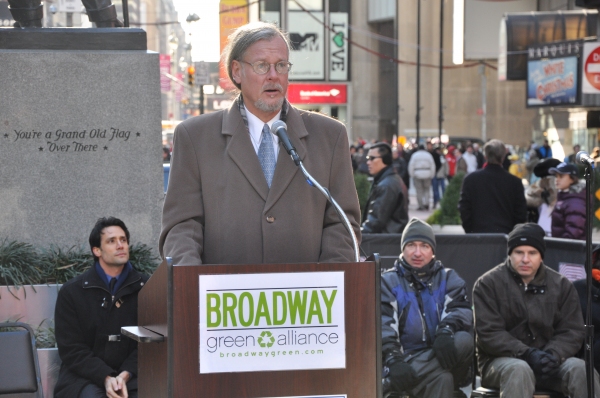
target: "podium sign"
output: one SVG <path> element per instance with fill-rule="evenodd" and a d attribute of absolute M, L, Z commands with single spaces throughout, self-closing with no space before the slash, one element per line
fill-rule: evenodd
<path fill-rule="evenodd" d="M 368 261 L 359 263 L 315 263 L 178 266 L 163 262 L 139 293 L 138 319 L 140 332 L 136 336 L 138 347 L 138 380 L 140 398 L 185 398 L 192 397 L 215 398 L 233 397 L 266 398 L 376 398 L 381 392 L 380 270 L 377 262 Z"/>
<path fill-rule="evenodd" d="M 344 272 L 300 272 L 296 273 L 276 273 L 241 275 L 199 275 L 200 297 L 200 373 L 275 371 L 285 370 L 345 368 Z"/>

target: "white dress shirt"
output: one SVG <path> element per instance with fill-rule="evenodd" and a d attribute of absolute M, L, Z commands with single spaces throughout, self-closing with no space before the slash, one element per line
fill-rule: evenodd
<path fill-rule="evenodd" d="M 250 137 L 252 142 L 256 153 L 258 154 L 258 152 L 260 145 L 263 127 L 265 123 L 257 117 L 251 113 L 245 105 L 244 106 L 246 113 L 247 118 Z M 277 159 L 279 150 L 279 145 L 278 137 L 272 134 L 275 159 Z M 274 118 L 270 120 L 266 123 L 270 128 L 274 122 L 280 119 L 281 109 Z"/>

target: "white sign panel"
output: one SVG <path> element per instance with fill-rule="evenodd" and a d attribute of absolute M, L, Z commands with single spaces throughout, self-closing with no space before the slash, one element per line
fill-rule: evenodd
<path fill-rule="evenodd" d="M 58 5 L 58 11 L 61 12 L 79 12 L 82 10 L 83 6 L 80 0 L 59 0 Z"/>
<path fill-rule="evenodd" d="M 324 21 L 324 12 L 312 12 L 309 14 L 304 12 L 290 11 L 288 15 L 289 34 L 293 49 L 290 55 L 290 61 L 293 65 L 290 74 L 290 79 L 295 80 L 321 80 L 325 78 L 324 67 L 325 63 L 324 40 L 324 25 L 318 21 Z M 314 20 L 313 16 L 318 19 Z"/>
<path fill-rule="evenodd" d="M 348 80 L 348 51 L 349 45 L 347 41 L 348 37 L 348 13 L 330 13 L 330 25 L 333 30 L 330 34 L 329 53 L 330 53 L 329 60 L 330 67 L 329 72 L 331 81 L 344 81 Z"/>
<path fill-rule="evenodd" d="M 210 84 L 209 63 L 200 61 L 202 62 L 195 62 L 194 69 L 195 67 L 195 73 L 194 82 L 196 86 L 208 85 Z"/>
<path fill-rule="evenodd" d="M 200 341 L 200 373 L 243 372 L 314 369 L 346 368 L 344 297 L 344 272 L 303 272 L 297 273 L 245 274 L 239 275 L 199 275 Z"/>
<path fill-rule="evenodd" d="M 584 43 L 583 51 L 582 66 L 582 79 L 581 92 L 588 94 L 596 94 L 600 93 L 600 42 L 591 42 L 589 43 Z"/>

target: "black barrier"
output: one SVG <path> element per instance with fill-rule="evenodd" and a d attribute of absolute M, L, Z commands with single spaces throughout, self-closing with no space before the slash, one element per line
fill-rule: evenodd
<path fill-rule="evenodd" d="M 467 292 L 470 301 L 472 289 L 476 280 L 483 274 L 491 269 L 506 259 L 506 255 L 507 236 L 504 234 L 467 234 L 463 235 L 436 235 L 436 258 L 442 261 L 445 267 L 454 269 L 465 281 L 467 285 Z"/>
<path fill-rule="evenodd" d="M 548 266 L 557 271 L 559 271 L 559 267 L 560 263 L 569 263 L 581 265 L 583 267 L 585 264 L 586 257 L 585 248 L 585 241 L 581 240 L 576 240 L 556 238 L 547 238 L 545 240 L 547 249 L 546 250 L 544 258 L 544 263 Z"/>
<path fill-rule="evenodd" d="M 469 300 L 473 286 L 478 277 L 506 259 L 507 253 L 507 235 L 501 234 L 468 234 L 458 235 L 436 234 L 436 258 L 442 261 L 445 267 L 455 269 L 467 284 Z M 545 238 L 546 248 L 544 263 L 558 272 L 561 264 L 574 267 L 585 264 L 585 241 L 554 238 Z M 363 234 L 361 248 L 366 256 L 376 253 L 380 253 L 382 269 L 391 268 L 400 253 L 401 234 Z M 567 272 L 574 272 L 572 268 L 567 268 Z"/>

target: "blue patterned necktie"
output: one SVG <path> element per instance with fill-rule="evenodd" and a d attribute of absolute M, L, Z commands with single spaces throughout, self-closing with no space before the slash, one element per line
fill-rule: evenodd
<path fill-rule="evenodd" d="M 270 188 L 274 173 L 275 166 L 276 162 L 274 151 L 272 138 L 269 126 L 265 124 L 262 131 L 261 140 L 260 145 L 258 151 L 258 155 L 259 161 L 269 187 Z"/>

